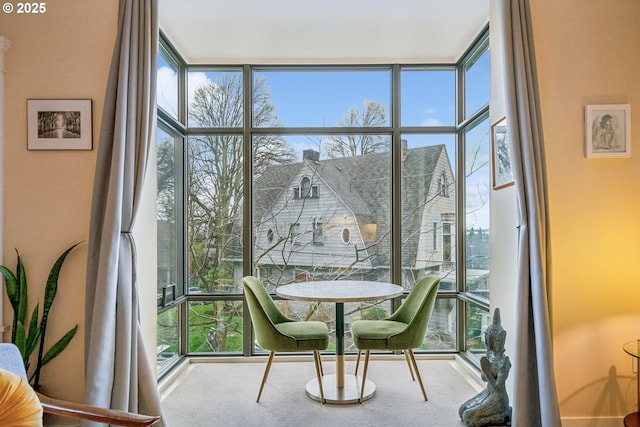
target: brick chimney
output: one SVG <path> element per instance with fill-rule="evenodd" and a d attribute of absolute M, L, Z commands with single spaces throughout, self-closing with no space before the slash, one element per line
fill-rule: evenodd
<path fill-rule="evenodd" d="M 303 150 L 303 161 L 306 160 L 315 161 L 313 162 L 318 162 L 319 160 L 320 153 L 319 152 L 312 149 L 305 149 L 307 150 Z"/>

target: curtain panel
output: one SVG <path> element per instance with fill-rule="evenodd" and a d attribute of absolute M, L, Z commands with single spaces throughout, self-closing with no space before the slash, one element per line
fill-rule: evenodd
<path fill-rule="evenodd" d="M 504 49 L 506 109 L 508 131 L 510 135 L 515 186 L 519 217 L 518 261 L 517 272 L 517 310 L 516 343 L 514 367 L 515 374 L 512 425 L 518 427 L 561 427 L 554 371 L 548 290 L 549 280 L 549 228 L 547 210 L 547 190 L 544 148 L 531 20 L 529 0 L 499 0 Z"/>
<path fill-rule="evenodd" d="M 140 327 L 138 294 L 136 278 L 136 254 L 132 233 L 145 175 L 149 144 L 154 136 L 156 121 L 156 70 L 158 38 L 157 0 L 120 0 L 117 36 L 110 71 L 101 126 L 94 183 L 89 238 L 87 276 L 85 357 L 86 361 L 85 402 L 92 405 L 154 415 L 161 413 L 157 382 L 147 356 Z"/>

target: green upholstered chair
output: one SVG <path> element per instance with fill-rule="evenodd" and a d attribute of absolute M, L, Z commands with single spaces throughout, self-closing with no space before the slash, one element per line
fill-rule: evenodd
<path fill-rule="evenodd" d="M 403 350 L 407 361 L 412 378 L 415 382 L 414 369 L 425 400 L 427 400 L 427 395 L 417 365 L 413 350 L 423 344 L 427 326 L 435 304 L 440 279 L 435 276 L 425 276 L 416 283 L 399 309 L 390 316 L 381 320 L 356 320 L 352 322 L 351 327 L 352 338 L 358 350 L 358 355 L 355 372 L 357 373 L 361 352 L 365 349 L 365 357 L 360 398 L 362 400 L 371 350 Z"/>
<path fill-rule="evenodd" d="M 313 351 L 314 359 L 321 397 L 324 403 L 324 394 L 322 386 L 322 368 L 320 356 L 320 351 L 326 349 L 329 341 L 328 328 L 325 323 L 318 321 L 296 321 L 287 317 L 279 310 L 259 279 L 251 275 L 243 278 L 244 292 L 258 345 L 262 348 L 270 352 L 265 370 L 256 401 L 259 402 L 261 394 L 265 385 L 274 356 L 276 352 L 290 352 Z"/>

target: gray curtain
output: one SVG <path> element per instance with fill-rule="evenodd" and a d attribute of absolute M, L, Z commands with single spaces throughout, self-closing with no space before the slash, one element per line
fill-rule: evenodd
<path fill-rule="evenodd" d="M 561 427 L 554 372 L 548 289 L 549 281 L 549 230 L 547 210 L 547 193 L 545 160 L 541 118 L 539 108 L 539 99 L 529 0 L 500 0 L 501 15 L 504 38 L 506 107 L 507 125 L 512 144 L 513 168 L 519 215 L 519 240 L 518 254 L 516 347 L 514 364 L 515 390 L 513 401 L 513 425 L 517 427 Z"/>
<path fill-rule="evenodd" d="M 92 405 L 154 415 L 160 414 L 160 402 L 155 376 L 149 363 L 140 328 L 138 292 L 136 278 L 136 257 L 132 231 L 138 207 L 145 174 L 149 145 L 155 131 L 157 46 L 158 42 L 157 0 L 120 0 L 117 38 L 110 71 L 102 120 L 94 183 L 89 239 L 86 300 L 86 364 L 85 401 Z"/>

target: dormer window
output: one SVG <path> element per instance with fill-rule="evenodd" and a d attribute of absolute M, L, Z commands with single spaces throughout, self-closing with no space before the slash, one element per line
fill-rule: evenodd
<path fill-rule="evenodd" d="M 303 177 L 301 181 L 300 188 L 300 196 L 301 198 L 308 197 L 312 194 L 310 194 L 311 186 L 311 182 L 310 178 L 306 177 Z"/>
<path fill-rule="evenodd" d="M 300 186 L 293 187 L 293 192 L 294 198 L 319 198 L 319 192 L 318 185 L 311 185 L 311 179 L 308 177 L 303 177 L 300 182 Z"/>

